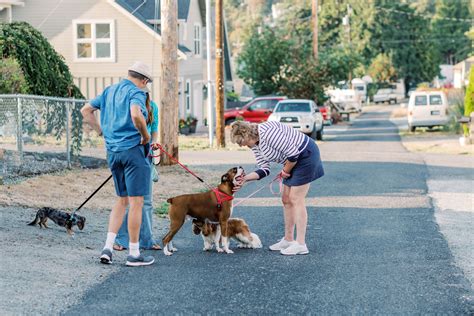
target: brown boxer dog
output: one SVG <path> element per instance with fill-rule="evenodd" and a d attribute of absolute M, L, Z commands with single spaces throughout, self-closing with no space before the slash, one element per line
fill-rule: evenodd
<path fill-rule="evenodd" d="M 206 219 L 211 222 L 219 223 L 221 231 L 223 248 L 226 253 L 234 253 L 229 248 L 228 232 L 227 227 L 227 220 L 231 217 L 232 209 L 233 187 L 244 174 L 243 168 L 239 166 L 228 170 L 221 178 L 221 183 L 216 187 L 219 198 L 213 190 L 201 193 L 180 195 L 167 200 L 170 205 L 169 211 L 170 227 L 169 232 L 163 237 L 163 251 L 165 255 L 172 255 L 172 252 L 178 250 L 172 246 L 171 240 L 183 225 L 187 216 L 197 219 L 204 222 Z"/>

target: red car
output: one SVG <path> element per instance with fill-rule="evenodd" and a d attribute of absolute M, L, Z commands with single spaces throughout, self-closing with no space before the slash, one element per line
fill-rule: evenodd
<path fill-rule="evenodd" d="M 323 117 L 323 121 L 324 125 L 331 125 L 331 111 L 329 106 L 324 105 L 322 106 L 318 106 L 319 110 Z"/>
<path fill-rule="evenodd" d="M 286 97 L 282 96 L 268 96 L 266 97 L 259 97 L 254 99 L 241 108 L 228 109 L 224 111 L 224 116 L 225 124 L 228 125 L 235 121 L 237 118 L 241 118 L 246 121 L 257 123 L 266 121 L 272 112 L 276 104 L 281 100 L 286 99 Z"/>

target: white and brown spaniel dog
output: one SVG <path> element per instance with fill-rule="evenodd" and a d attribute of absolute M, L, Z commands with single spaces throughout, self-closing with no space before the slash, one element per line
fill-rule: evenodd
<path fill-rule="evenodd" d="M 258 248 L 262 248 L 262 244 L 257 234 L 251 232 L 248 225 L 243 219 L 235 218 L 229 218 L 227 222 L 228 236 L 238 243 L 238 248 L 250 248 L 254 249 Z M 221 241 L 221 232 L 220 227 L 217 223 L 212 223 L 206 220 L 204 222 L 196 219 L 193 219 L 192 227 L 194 234 L 203 236 L 204 246 L 203 250 L 206 251 L 211 250 L 215 244 L 217 252 L 223 252 L 224 250 L 220 247 Z"/>

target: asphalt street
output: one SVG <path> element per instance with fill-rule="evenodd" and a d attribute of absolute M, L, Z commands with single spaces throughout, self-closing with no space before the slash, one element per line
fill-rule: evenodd
<path fill-rule="evenodd" d="M 282 209 L 279 200 L 268 190 L 262 190 L 255 197 L 235 208 L 233 216 L 245 218 L 253 232 L 259 234 L 265 249 L 249 250 L 234 249 L 235 253 L 231 255 L 202 251 L 202 239 L 192 234 L 189 221 L 175 237 L 175 246 L 180 250 L 170 257 L 154 252 L 156 263 L 151 267 L 127 268 L 122 261 L 113 263 L 122 266 L 106 280 L 88 291 L 81 303 L 66 310 L 66 315 L 93 314 L 273 314 L 474 314 L 471 285 L 457 264 L 450 248 L 435 219 L 435 209 L 428 194 L 427 180 L 429 170 L 420 157 L 407 152 L 401 144 L 396 125 L 389 121 L 389 111 L 368 109 L 349 126 L 336 125 L 326 129 L 326 141 L 320 144 L 326 175 L 312 184 L 308 197 L 308 218 L 307 244 L 311 254 L 289 258 L 266 249 L 283 235 Z M 255 165 L 250 161 L 234 161 L 231 153 L 228 159 L 210 167 L 224 170 L 237 162 L 250 171 Z M 237 197 L 246 197 L 262 183 L 248 185 L 238 192 Z"/>

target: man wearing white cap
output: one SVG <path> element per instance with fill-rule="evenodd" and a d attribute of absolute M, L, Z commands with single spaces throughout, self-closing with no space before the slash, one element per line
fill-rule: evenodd
<path fill-rule="evenodd" d="M 112 263 L 112 254 L 115 238 L 122 223 L 127 206 L 130 205 L 128 219 L 128 229 L 130 238 L 129 245 L 129 254 L 125 265 L 132 266 L 152 265 L 155 259 L 151 256 L 144 256 L 139 253 L 139 235 L 142 216 L 142 209 L 145 195 L 149 194 L 150 170 L 151 166 L 148 157 L 150 135 L 147 130 L 146 119 L 148 115 L 145 104 L 146 96 L 143 90 L 152 79 L 151 71 L 148 65 L 141 62 L 135 62 L 128 70 L 128 77 L 118 83 L 107 87 L 102 94 L 93 99 L 81 109 L 84 121 L 91 125 L 99 134 L 104 136 L 107 152 L 108 164 L 113 176 L 116 193 L 118 197 L 110 215 L 107 238 L 100 257 L 101 263 L 108 264 Z M 94 115 L 96 110 L 101 110 L 100 125 Z"/>

